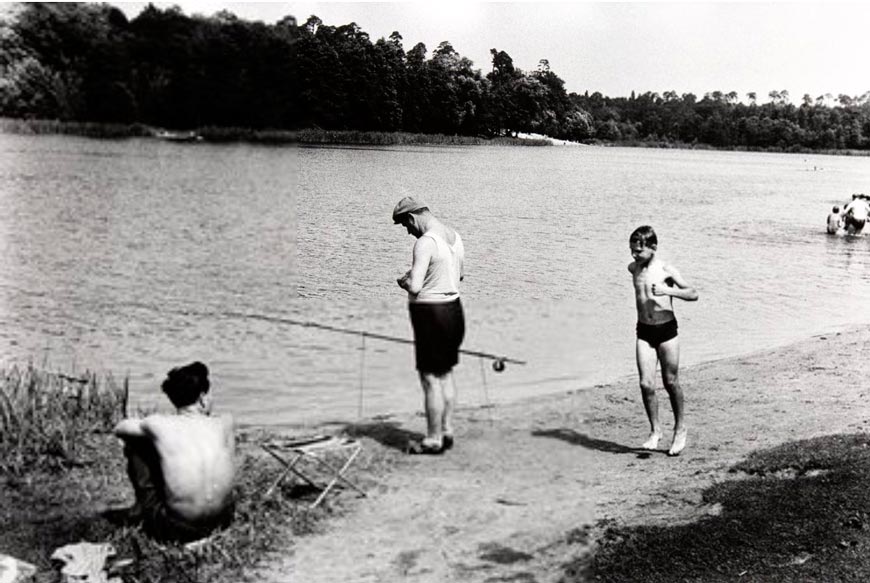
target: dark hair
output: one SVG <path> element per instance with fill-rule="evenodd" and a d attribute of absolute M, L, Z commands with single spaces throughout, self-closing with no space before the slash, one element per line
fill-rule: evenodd
<path fill-rule="evenodd" d="M 210 385 L 208 377 L 208 368 L 202 363 L 197 361 L 188 365 L 174 368 L 168 372 L 167 377 L 161 385 L 163 391 L 176 408 L 186 407 L 197 402 L 200 396 L 208 392 Z"/>
<path fill-rule="evenodd" d="M 839 206 L 835 205 L 832 210 L 833 210 L 834 213 L 839 212 Z"/>
<path fill-rule="evenodd" d="M 648 247 L 657 246 L 657 236 L 654 230 L 651 226 L 645 225 L 639 227 L 632 232 L 629 239 L 630 244 L 638 240 L 643 246 Z"/>

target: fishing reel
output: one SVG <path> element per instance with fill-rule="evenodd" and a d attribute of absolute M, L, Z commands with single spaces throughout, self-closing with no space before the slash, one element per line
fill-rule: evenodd
<path fill-rule="evenodd" d="M 505 371 L 505 362 L 503 358 L 497 358 L 492 362 L 492 367 L 494 371 L 499 373 Z"/>

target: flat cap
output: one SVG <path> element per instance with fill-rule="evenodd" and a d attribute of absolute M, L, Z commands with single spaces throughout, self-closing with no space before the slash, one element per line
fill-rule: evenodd
<path fill-rule="evenodd" d="M 409 196 L 407 196 L 400 200 L 395 207 L 392 215 L 394 223 L 397 224 L 401 222 L 399 217 L 417 210 L 428 208 L 427 205 Z"/>

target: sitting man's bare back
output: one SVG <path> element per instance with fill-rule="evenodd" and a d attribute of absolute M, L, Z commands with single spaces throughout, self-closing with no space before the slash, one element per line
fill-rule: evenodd
<path fill-rule="evenodd" d="M 130 479 L 136 495 L 135 511 L 149 534 L 159 540 L 191 541 L 208 536 L 214 529 L 228 525 L 233 516 L 234 442 L 233 420 L 230 416 L 212 417 L 207 367 L 197 362 L 171 370 L 161 388 L 178 411 L 175 415 L 154 414 L 144 418 L 125 419 L 116 425 L 115 434 L 124 441 Z"/>

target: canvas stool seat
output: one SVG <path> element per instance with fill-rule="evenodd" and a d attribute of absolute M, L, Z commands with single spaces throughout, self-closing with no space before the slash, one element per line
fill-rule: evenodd
<path fill-rule="evenodd" d="M 364 498 L 367 494 L 349 479 L 346 473 L 362 450 L 362 445 L 359 440 L 347 437 L 319 435 L 301 438 L 273 439 L 261 444 L 262 448 L 282 465 L 282 471 L 266 492 L 267 498 L 291 473 L 320 492 L 309 508 L 314 508 L 320 504 L 329 493 L 340 483 L 356 491 Z M 318 478 L 326 481 L 318 483 Z"/>

